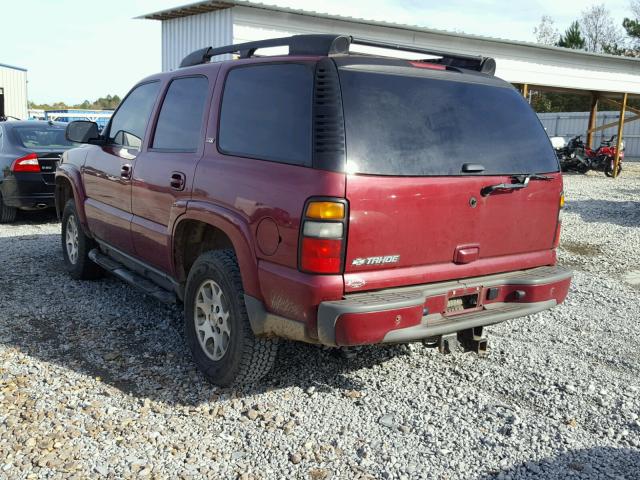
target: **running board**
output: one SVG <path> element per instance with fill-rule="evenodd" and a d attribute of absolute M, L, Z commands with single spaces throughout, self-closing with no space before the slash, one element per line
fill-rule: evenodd
<path fill-rule="evenodd" d="M 91 260 L 115 276 L 140 290 L 144 293 L 157 299 L 164 303 L 171 304 L 177 303 L 177 298 L 176 294 L 164 289 L 156 284 L 127 268 L 125 266 L 100 252 L 98 249 L 92 249 L 88 255 Z"/>

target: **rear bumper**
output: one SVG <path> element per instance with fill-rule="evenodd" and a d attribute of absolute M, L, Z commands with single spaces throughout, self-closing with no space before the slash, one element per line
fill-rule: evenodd
<path fill-rule="evenodd" d="M 325 345 L 342 346 L 413 341 L 482 326 L 492 325 L 510 319 L 533 314 L 552 307 L 562 302 L 567 295 L 572 274 L 570 270 L 557 266 L 548 266 L 501 274 L 454 281 L 390 289 L 368 293 L 353 294 L 340 301 L 327 301 L 320 303 L 318 311 L 318 342 Z M 446 313 L 449 298 L 469 294 L 478 296 L 478 307 L 458 313 Z"/>
<path fill-rule="evenodd" d="M 1 185 L 3 201 L 7 206 L 22 208 L 45 208 L 54 206 L 54 195 L 55 185 L 45 182 L 41 173 L 17 173 L 4 178 Z"/>

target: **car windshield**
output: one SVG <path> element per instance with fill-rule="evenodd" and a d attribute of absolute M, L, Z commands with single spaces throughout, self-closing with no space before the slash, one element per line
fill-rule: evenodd
<path fill-rule="evenodd" d="M 32 126 L 20 126 L 13 129 L 21 145 L 26 148 L 51 148 L 68 149 L 78 145 L 65 139 L 65 127 L 54 125 L 34 125 Z"/>
<path fill-rule="evenodd" d="M 541 124 L 534 112 L 516 90 L 497 80 L 451 72 L 415 72 L 415 67 L 408 75 L 347 67 L 339 69 L 343 99 L 347 148 L 347 171 L 355 173 L 416 176 L 462 175 L 461 166 L 466 163 L 483 165 L 485 175 L 557 172 L 559 168 L 555 153 Z"/>

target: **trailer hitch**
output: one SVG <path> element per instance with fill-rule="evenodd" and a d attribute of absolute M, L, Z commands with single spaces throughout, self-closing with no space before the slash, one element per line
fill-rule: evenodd
<path fill-rule="evenodd" d="M 440 353 L 447 354 L 458 352 L 475 352 L 478 356 L 482 357 L 487 354 L 488 341 L 483 331 L 483 327 L 475 327 L 475 328 L 464 330 L 456 333 L 446 334 L 439 337 L 436 342 L 429 344 L 436 346 Z"/>
<path fill-rule="evenodd" d="M 488 341 L 483 331 L 483 327 L 476 327 L 474 328 L 458 332 L 458 339 L 464 350 L 474 352 L 481 357 L 485 356 L 487 353 Z"/>

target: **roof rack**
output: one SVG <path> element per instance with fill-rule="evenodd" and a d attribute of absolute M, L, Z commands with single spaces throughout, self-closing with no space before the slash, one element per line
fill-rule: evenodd
<path fill-rule="evenodd" d="M 239 53 L 241 58 L 248 58 L 254 56 L 257 49 L 272 47 L 289 46 L 289 55 L 320 55 L 324 56 L 343 53 L 348 53 L 351 37 L 340 35 L 315 35 L 296 35 L 288 37 L 277 38 L 244 43 L 213 48 L 209 47 L 194 51 L 182 60 L 180 67 L 184 67 L 206 63 L 214 56 L 233 53 Z"/>
<path fill-rule="evenodd" d="M 250 42 L 219 47 L 208 47 L 194 51 L 185 57 L 180 64 L 180 68 L 208 63 L 212 57 L 225 54 L 239 54 L 241 58 L 249 58 L 255 55 L 256 50 L 263 48 L 287 46 L 289 50 L 288 55 L 314 55 L 325 56 L 349 54 L 349 47 L 353 44 L 416 53 L 439 57 L 441 58 L 428 61 L 452 67 L 470 69 L 491 75 L 495 73 L 495 60 L 489 57 L 475 56 L 447 52 L 417 47 L 356 38 L 346 35 L 324 34 L 305 34 Z"/>

